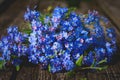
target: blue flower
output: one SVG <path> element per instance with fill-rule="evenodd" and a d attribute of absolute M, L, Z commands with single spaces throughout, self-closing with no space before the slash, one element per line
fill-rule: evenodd
<path fill-rule="evenodd" d="M 18 27 L 17 26 L 13 26 L 13 32 L 18 32 Z"/>
<path fill-rule="evenodd" d="M 2 57 L 0 57 L 0 61 L 3 61 L 5 59 Z"/>
<path fill-rule="evenodd" d="M 76 27 L 75 30 L 74 34 L 76 38 L 82 37 L 81 36 L 81 32 L 83 29 L 83 27 L 81 25 L 80 27 Z"/>
<path fill-rule="evenodd" d="M 0 52 L 2 53 L 2 57 L 7 61 L 9 61 L 10 60 L 12 56 L 20 57 L 24 55 L 23 54 L 25 55 L 26 54 L 22 52 L 25 52 L 22 50 L 25 50 L 20 47 L 22 46 L 24 41 L 26 40 L 27 36 L 22 36 L 25 34 L 22 34 L 22 33 L 18 31 L 18 27 L 14 26 L 10 26 L 7 30 L 8 30 L 8 35 L 4 37 L 3 36 L 1 41 L 0 42 L 1 42 L 0 45 L 1 51 Z"/>
<path fill-rule="evenodd" d="M 112 44 L 110 42 L 106 42 L 105 46 L 106 46 L 106 49 L 107 49 L 107 56 L 110 56 L 111 57 L 114 51 L 116 51 L 116 48 L 113 48 L 114 46 L 112 47 Z M 115 50 L 114 50 L 115 49 Z"/>
<path fill-rule="evenodd" d="M 22 62 L 22 60 L 20 59 L 14 59 L 12 62 L 13 65 L 16 66 L 20 65 Z"/>
<path fill-rule="evenodd" d="M 61 71 L 62 69 L 62 65 L 60 64 L 62 64 L 60 59 L 58 58 L 53 58 L 55 59 L 51 59 L 50 62 L 50 72 L 54 73 L 57 72 Z"/>
<path fill-rule="evenodd" d="M 18 54 L 17 51 L 18 53 L 18 48 L 16 44 L 14 44 L 13 47 L 13 52 L 17 54 Z"/>
<path fill-rule="evenodd" d="M 46 61 L 46 57 L 44 56 L 39 56 L 39 61 L 40 63 L 44 63 Z"/>
<path fill-rule="evenodd" d="M 7 61 L 11 60 L 10 59 L 10 53 L 11 55 L 10 50 L 7 49 L 7 47 L 6 45 L 4 51 L 3 49 L 2 57 Z"/>
<path fill-rule="evenodd" d="M 3 43 L 7 45 L 8 43 L 9 42 L 7 37 L 3 37 L 2 39 Z"/>
<path fill-rule="evenodd" d="M 61 19 L 65 14 L 68 10 L 69 9 L 65 8 L 56 7 L 53 12 L 52 14 L 52 18 L 51 19 L 54 27 L 58 27 L 59 23 L 60 23 Z"/>
<path fill-rule="evenodd" d="M 95 11 L 89 11 L 88 15 L 87 16 L 84 20 L 85 25 L 86 24 L 89 24 L 93 22 L 99 22 L 99 18 L 100 19 L 97 11 L 93 10 Z"/>
<path fill-rule="evenodd" d="M 56 7 L 53 12 L 53 16 L 56 15 L 60 15 L 60 17 L 64 15 L 68 10 L 67 8 Z"/>
<path fill-rule="evenodd" d="M 94 61 L 93 52 L 90 51 L 87 56 L 84 56 L 83 60 L 83 64 L 89 66 L 91 66 Z"/>
<path fill-rule="evenodd" d="M 82 26 L 80 17 L 75 13 L 71 13 L 70 16 L 70 23 L 73 24 L 71 25 L 75 27 L 78 26 Z"/>
<path fill-rule="evenodd" d="M 109 23 L 109 21 L 106 17 L 102 16 L 101 15 L 101 19 L 107 24 Z"/>
<path fill-rule="evenodd" d="M 52 48 L 51 49 L 59 51 L 62 49 L 62 45 L 58 42 L 54 42 Z"/>
<path fill-rule="evenodd" d="M 35 64 L 38 64 L 38 60 L 36 56 L 35 55 L 31 55 L 28 57 L 29 61 L 30 62 L 31 62 Z"/>
<path fill-rule="evenodd" d="M 1 38 L 0 43 L 0 60 L 5 60 L 6 63 L 10 61 L 12 64 L 16 66 L 21 64 L 24 60 L 20 57 L 26 57 L 28 58 L 28 62 L 35 64 L 41 64 L 43 69 L 49 69 L 50 72 L 53 73 L 65 71 L 70 71 L 74 69 L 76 67 L 75 62 L 79 59 L 81 55 L 83 55 L 82 64 L 81 66 L 85 66 L 90 67 L 91 65 L 95 67 L 96 66 L 102 66 L 100 65 L 96 65 L 99 61 L 103 60 L 106 58 L 109 62 L 111 59 L 113 55 L 116 50 L 116 34 L 114 29 L 112 28 L 107 28 L 105 31 L 101 23 L 101 21 L 105 22 L 107 26 L 107 22 L 106 19 L 98 14 L 98 12 L 94 10 L 95 11 L 89 11 L 87 15 L 81 14 L 79 15 L 67 8 L 56 7 L 50 16 L 45 14 L 44 15 L 40 15 L 39 11 L 33 10 L 32 10 L 28 8 L 24 15 L 24 19 L 30 23 L 31 28 L 32 32 L 29 34 L 25 34 L 19 31 L 17 26 L 10 26 L 7 30 L 7 35 Z M 94 28 L 90 28 L 91 24 Z"/>
<path fill-rule="evenodd" d="M 95 23 L 97 24 L 94 24 L 94 29 L 96 37 L 104 37 L 104 32 L 101 25 L 99 23 Z"/>
<path fill-rule="evenodd" d="M 75 41 L 75 36 L 71 34 L 71 35 L 68 36 L 67 41 L 71 42 Z"/>
<path fill-rule="evenodd" d="M 28 7 L 27 10 L 24 15 L 24 19 L 27 21 L 32 21 L 34 19 L 38 19 L 40 15 L 40 13 L 38 11 L 29 9 Z"/>
<path fill-rule="evenodd" d="M 63 66 L 63 69 L 64 67 L 66 71 L 68 71 L 73 70 L 73 69 L 75 66 L 74 62 L 70 60 L 63 60 L 63 64 L 62 62 Z"/>
<path fill-rule="evenodd" d="M 21 56 L 26 56 L 26 55 L 28 51 L 28 47 L 24 45 L 20 45 L 22 46 L 18 46 L 18 52 L 21 53 Z"/>
<path fill-rule="evenodd" d="M 101 60 L 105 59 L 106 51 L 104 48 L 95 48 L 95 56 L 97 61 L 101 61 Z"/>
<path fill-rule="evenodd" d="M 44 23 L 47 24 L 51 23 L 50 19 L 52 19 L 48 16 L 46 16 L 44 20 Z"/>
<path fill-rule="evenodd" d="M 116 44 L 116 34 L 114 28 L 108 28 L 107 31 L 107 35 L 111 40 L 112 44 Z"/>
<path fill-rule="evenodd" d="M 61 56 L 61 60 L 70 60 L 71 56 L 70 51 L 68 50 L 63 51 L 63 54 Z"/>
<path fill-rule="evenodd" d="M 69 50 L 72 51 L 74 47 L 74 43 L 72 42 L 68 42 L 64 44 L 64 47 Z"/>
<path fill-rule="evenodd" d="M 9 27 L 7 30 L 7 32 L 8 34 L 12 32 L 12 27 Z"/>
<path fill-rule="evenodd" d="M 37 41 L 36 32 L 34 32 L 30 34 L 29 41 L 31 44 L 32 46 L 33 44 L 33 46 L 37 44 Z"/>
<path fill-rule="evenodd" d="M 0 43 L 0 48 L 3 46 L 3 42 L 1 40 Z"/>
<path fill-rule="evenodd" d="M 66 31 L 70 28 L 68 27 L 71 27 L 71 25 L 69 21 L 62 21 L 61 24 L 61 30 Z"/>

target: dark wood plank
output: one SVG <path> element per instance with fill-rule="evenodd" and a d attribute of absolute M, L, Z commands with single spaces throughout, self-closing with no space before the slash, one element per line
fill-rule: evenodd
<path fill-rule="evenodd" d="M 117 27 L 119 30 L 120 32 L 120 16 L 119 18 L 120 14 L 120 3 L 119 5 L 120 1 L 120 0 L 114 0 L 116 1 L 110 0 L 97 0 L 99 5 L 100 5 L 100 6 L 104 11 L 111 19 L 117 26 Z"/>
<path fill-rule="evenodd" d="M 71 77 L 67 77 L 69 76 L 65 73 L 66 74 L 61 73 L 53 74 L 49 73 L 48 71 L 42 70 L 38 67 L 25 67 L 25 66 L 22 68 L 17 76 L 17 80 L 81 80 L 83 78 L 87 78 L 89 80 L 120 80 L 120 61 L 117 62 L 117 63 L 109 67 L 107 70 L 95 72 L 91 72 L 87 73 L 87 75 L 82 72 L 78 73 L 75 73 L 77 74 Z M 21 28 L 21 24 L 25 21 L 23 21 L 23 16 L 24 12 L 26 9 L 27 4 L 31 4 L 33 2 L 29 3 L 26 1 L 17 0 L 17 3 L 22 3 L 20 4 L 19 5 L 15 3 L 15 4 L 8 9 L 4 14 L 0 15 L 0 29 L 3 30 L 3 27 L 6 29 L 8 25 L 19 25 Z M 86 2 L 82 2 L 81 4 L 80 2 L 80 7 L 81 8 L 77 9 L 78 14 L 79 12 L 86 13 L 90 8 L 91 10 L 95 9 L 99 11 L 99 12 L 101 12 L 99 13 L 104 15 L 103 11 L 102 10 L 97 4 L 96 2 L 89 2 L 91 3 Z M 48 6 L 52 6 L 54 7 L 58 5 L 63 6 L 67 6 L 67 4 L 63 1 L 52 1 L 52 2 L 48 0 L 44 0 L 39 3 L 39 9 L 40 11 L 44 11 L 44 8 L 45 10 Z M 9 79 L 5 77 L 10 77 L 11 73 L 12 72 L 8 72 L 8 74 L 4 72 L 0 73 L 0 80 L 2 79 L 3 80 L 9 80 Z M 116 28 L 118 40 L 119 43 L 120 38 L 119 38 L 120 33 L 118 29 Z M 118 53 L 119 55 L 119 50 Z M 21 5 L 22 4 L 24 5 Z"/>

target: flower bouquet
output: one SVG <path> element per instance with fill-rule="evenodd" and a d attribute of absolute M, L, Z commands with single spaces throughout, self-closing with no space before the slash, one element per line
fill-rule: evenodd
<path fill-rule="evenodd" d="M 104 17 L 99 15 L 97 11 L 89 11 L 88 14 L 84 14 L 80 13 L 80 14 L 75 13 L 74 8 L 65 8 L 57 7 L 52 11 L 54 12 L 50 13 L 43 14 L 38 11 L 27 8 L 27 10 L 24 15 L 24 18 L 29 27 L 30 28 L 19 31 L 17 26 L 10 26 L 7 30 L 7 35 L 2 37 L 0 41 L 0 67 L 1 69 L 5 67 L 8 63 L 13 65 L 15 66 L 17 71 L 18 71 L 20 67 L 19 66 L 25 61 L 23 57 L 25 57 L 26 58 L 28 63 L 37 64 L 37 65 L 41 65 L 43 69 L 47 70 L 52 73 L 67 72 L 71 71 L 77 68 L 84 69 L 89 69 L 100 70 L 105 69 L 107 64 L 111 61 L 112 57 L 116 50 L 116 39 L 115 30 L 112 28 L 107 26 L 110 26 L 110 23 L 108 19 Z"/>

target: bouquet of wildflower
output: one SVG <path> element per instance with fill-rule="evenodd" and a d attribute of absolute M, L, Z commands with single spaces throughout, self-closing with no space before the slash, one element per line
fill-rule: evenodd
<path fill-rule="evenodd" d="M 108 26 L 110 22 L 104 17 L 99 15 L 97 11 L 89 11 L 88 14 L 76 14 L 72 8 L 69 9 L 67 8 L 56 7 L 53 11 L 52 13 L 46 14 L 42 14 L 38 11 L 27 8 L 27 10 L 25 13 L 24 18 L 26 22 L 30 24 L 30 28 L 31 29 L 20 32 L 18 31 L 18 27 L 14 26 L 11 26 L 7 29 L 8 35 L 1 38 L 0 45 L 0 67 L 2 67 L 9 63 L 13 64 L 15 66 L 19 66 L 24 60 L 20 57 L 27 57 L 28 61 L 29 62 L 35 64 L 41 64 L 42 68 L 47 70 L 53 73 L 59 72 L 70 71 L 78 67 L 82 69 L 102 69 L 104 63 L 109 63 L 112 57 L 116 50 L 116 41 L 115 30 L 112 28 L 103 28 Z M 101 25 L 104 23 L 106 25 Z"/>

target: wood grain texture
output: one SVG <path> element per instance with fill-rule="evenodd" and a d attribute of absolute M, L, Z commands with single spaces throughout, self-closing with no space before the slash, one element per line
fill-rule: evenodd
<path fill-rule="evenodd" d="M 120 14 L 120 3 L 119 5 L 120 1 L 120 0 L 114 0 L 116 1 L 110 0 L 97 0 L 98 2 L 98 3 L 103 10 L 109 17 L 116 25 L 117 29 L 119 29 L 120 31 L 120 16 L 119 18 Z"/>
<path fill-rule="evenodd" d="M 23 66 L 19 72 L 17 76 L 17 80 L 81 80 L 86 78 L 88 80 L 120 80 L 120 45 L 120 31 L 115 27 L 117 34 L 117 39 L 118 49 L 117 54 L 116 54 L 112 64 L 108 69 L 101 71 L 94 72 L 90 72 L 78 71 L 75 75 L 69 76 L 68 77 L 67 73 L 62 73 L 52 74 L 45 70 L 41 70 L 39 66 L 33 67 Z M 35 3 L 36 5 L 36 1 L 31 0 L 32 1 L 28 2 L 29 0 L 23 1 L 25 0 L 16 0 L 16 2 L 11 5 L 4 13 L 0 15 L 0 28 L 1 34 L 2 36 L 4 32 L 5 34 L 5 29 L 10 25 L 19 25 L 19 27 L 23 27 L 23 25 L 21 26 L 22 23 L 24 23 L 23 18 L 24 11 L 25 11 L 28 4 L 34 6 Z M 92 10 L 94 9 L 99 11 L 101 15 L 105 15 L 108 13 L 104 14 L 104 10 L 105 11 L 103 8 L 99 7 L 98 3 L 94 2 L 84 2 L 80 3 L 80 8 L 76 10 L 78 12 L 76 13 L 83 12 L 81 13 L 86 13 L 89 9 Z M 44 8 L 45 9 L 49 6 L 54 6 L 54 7 L 58 5 L 63 6 L 63 7 L 68 5 L 63 1 L 58 1 L 42 0 L 43 1 L 39 2 L 39 6 L 38 9 L 43 12 L 44 12 Z M 0 71 L 0 80 L 9 80 L 12 74 L 12 70 L 8 70 L 10 71 Z M 110 15 L 107 16 L 110 17 Z M 114 12 L 113 10 L 112 12 Z M 117 12 L 116 10 L 115 12 Z M 114 16 L 113 14 L 112 16 Z"/>

